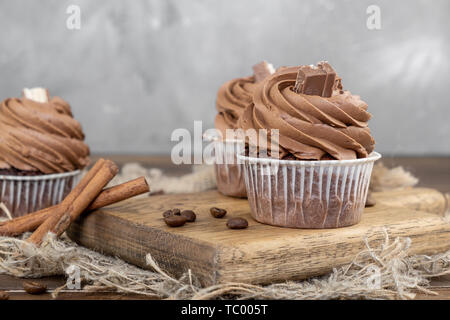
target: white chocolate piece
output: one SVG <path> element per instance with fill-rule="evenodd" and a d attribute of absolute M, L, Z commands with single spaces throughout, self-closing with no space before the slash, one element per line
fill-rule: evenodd
<path fill-rule="evenodd" d="M 271 74 L 275 73 L 276 70 L 275 69 L 273 65 L 274 64 L 268 63 L 267 62 L 267 66 L 270 73 Z"/>
<path fill-rule="evenodd" d="M 44 88 L 37 87 L 29 89 L 30 88 L 24 88 L 23 90 L 23 94 L 25 98 L 38 102 L 43 103 L 45 103 L 49 101 L 49 97 L 48 90 Z"/>

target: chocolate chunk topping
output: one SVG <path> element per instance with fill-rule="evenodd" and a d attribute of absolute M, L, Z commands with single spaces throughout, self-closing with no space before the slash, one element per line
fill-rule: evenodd
<path fill-rule="evenodd" d="M 336 77 L 336 73 L 334 69 L 325 61 L 322 61 L 318 63 L 318 67 L 324 71 L 326 72 L 326 76 L 325 83 L 322 93 L 322 97 L 331 97 L 335 84 Z"/>
<path fill-rule="evenodd" d="M 321 96 L 323 89 L 325 85 L 326 77 L 326 73 L 325 71 L 314 66 L 301 66 L 298 71 L 297 77 L 294 89 L 295 92 L 310 95 L 316 95 Z"/>
<path fill-rule="evenodd" d="M 334 87 L 335 87 L 336 73 L 332 67 L 326 62 L 322 61 L 323 62 L 319 62 L 317 66 L 301 66 L 298 71 L 296 82 L 294 88 L 294 92 L 310 95 L 315 95 L 325 97 L 331 97 Z"/>
<path fill-rule="evenodd" d="M 256 83 L 257 82 L 259 82 L 263 80 L 268 76 L 274 73 L 275 70 L 274 69 L 273 65 L 266 62 L 267 61 L 263 61 L 253 66 L 254 75 Z"/>

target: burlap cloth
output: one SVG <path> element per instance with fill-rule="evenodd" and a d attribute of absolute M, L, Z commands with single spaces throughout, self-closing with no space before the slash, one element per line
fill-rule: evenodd
<path fill-rule="evenodd" d="M 200 286 L 194 274 L 189 272 L 179 279 L 175 279 L 159 268 L 150 255 L 147 255 L 147 263 L 153 271 L 141 269 L 114 257 L 109 257 L 77 245 L 64 236 L 59 240 L 50 234 L 39 249 L 17 238 L 0 237 L 0 273 L 26 278 L 35 278 L 53 275 L 72 275 L 73 270 L 80 270 L 82 290 L 86 292 L 101 291 L 113 291 L 123 293 L 132 293 L 169 299 L 218 299 L 222 298 L 247 299 L 390 299 L 398 298 L 405 299 L 415 298 L 415 292 L 421 291 L 433 294 L 429 289 L 430 278 L 450 273 L 450 251 L 432 256 L 408 254 L 411 243 L 409 238 L 390 238 L 386 230 L 378 230 L 384 234 L 384 243 L 372 243 L 370 233 L 363 240 L 367 248 L 358 254 L 351 264 L 334 269 L 330 274 L 301 281 L 291 281 L 263 286 L 235 283 L 221 284 L 205 288 Z M 126 164 L 113 183 L 131 179 L 141 175 L 147 176 L 153 191 L 161 190 L 166 193 L 197 192 L 214 188 L 216 186 L 213 168 L 209 166 L 196 166 L 192 173 L 181 177 L 167 177 L 158 169 L 146 169 L 137 164 Z M 418 182 L 416 178 L 401 168 L 388 169 L 379 163 L 374 168 L 370 189 L 377 191 L 414 186 Z M 66 289 L 66 285 L 52 292 L 54 296 Z M 374 270 L 378 271 L 377 278 L 374 277 Z"/>

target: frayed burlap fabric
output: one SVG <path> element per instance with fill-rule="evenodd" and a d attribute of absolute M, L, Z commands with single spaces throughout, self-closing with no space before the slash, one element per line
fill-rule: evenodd
<path fill-rule="evenodd" d="M 79 270 L 83 292 L 113 291 L 123 293 L 131 293 L 168 299 L 219 299 L 223 298 L 248 299 L 412 299 L 417 291 L 433 294 L 428 288 L 430 278 L 450 273 L 450 251 L 433 256 L 419 255 L 409 256 L 411 240 L 407 238 L 391 238 L 385 229 L 373 232 L 383 232 L 384 242 L 372 242 L 370 233 L 365 239 L 366 249 L 356 256 L 351 264 L 334 269 L 332 273 L 324 276 L 296 282 L 292 281 L 262 286 L 239 283 L 226 283 L 205 288 L 201 287 L 194 274 L 188 273 L 179 279 L 174 278 L 160 269 L 151 256 L 147 254 L 147 262 L 152 271 L 140 269 L 114 257 L 109 257 L 77 245 L 65 237 L 58 239 L 49 233 L 41 247 L 37 248 L 18 238 L 0 237 L 0 273 L 26 278 L 34 278 L 51 275 L 71 275 L 74 270 Z M 152 186 L 169 193 L 207 190 L 215 187 L 213 170 L 209 167 L 200 167 L 187 177 L 175 178 L 166 178 L 159 170 L 147 170 L 135 164 L 131 164 L 124 167 L 117 180 L 133 178 L 139 175 L 144 175 L 149 179 Z M 389 189 L 411 186 L 417 183 L 416 179 L 402 169 L 389 170 L 381 166 L 377 166 L 374 171 L 375 185 L 371 185 L 372 190 L 382 190 L 385 182 Z M 61 290 L 68 289 L 64 286 L 52 292 L 55 297 Z M 184 182 L 189 183 L 182 188 L 178 186 Z M 197 184 L 192 181 L 203 180 Z"/>
<path fill-rule="evenodd" d="M 112 185 L 130 180 L 140 176 L 145 176 L 148 182 L 149 182 L 152 192 L 157 192 L 162 191 L 165 193 L 192 193 L 204 191 L 216 188 L 216 180 L 213 166 L 207 165 L 194 165 L 191 173 L 178 177 L 165 176 L 162 171 L 158 169 L 147 169 L 136 163 L 130 163 L 125 165 L 124 165 L 121 171 L 111 182 Z"/>

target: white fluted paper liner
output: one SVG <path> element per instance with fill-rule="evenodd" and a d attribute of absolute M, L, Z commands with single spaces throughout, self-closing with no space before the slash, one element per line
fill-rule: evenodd
<path fill-rule="evenodd" d="M 244 174 L 244 168 L 242 164 L 238 163 L 237 154 L 243 152 L 243 143 L 240 141 L 233 140 L 231 141 L 218 141 L 214 142 L 215 146 L 215 156 L 216 160 L 215 167 L 215 171 L 218 189 L 224 195 L 236 197 L 247 197 Z"/>
<path fill-rule="evenodd" d="M 26 176 L 0 175 L 0 202 L 4 203 L 14 218 L 60 203 L 79 181 L 81 173 L 80 170 L 70 172 L 35 176 Z"/>
<path fill-rule="evenodd" d="M 214 146 L 214 166 L 218 190 L 221 193 L 227 196 L 238 197 L 246 197 L 246 191 L 243 165 L 238 163 L 237 156 L 238 153 L 242 153 L 244 146 L 243 142 L 240 140 L 229 140 L 221 141 L 215 137 L 205 136 L 205 140 L 208 141 L 213 142 Z"/>
<path fill-rule="evenodd" d="M 359 222 L 365 205 L 372 170 L 374 162 L 382 156 L 378 153 L 374 152 L 366 158 L 353 160 L 299 161 L 291 160 L 281 160 L 266 158 L 251 158 L 240 154 L 237 156 L 240 162 L 244 164 L 244 171 L 245 181 L 252 217 L 259 222 L 277 226 L 299 228 L 335 228 L 353 225 Z"/>

